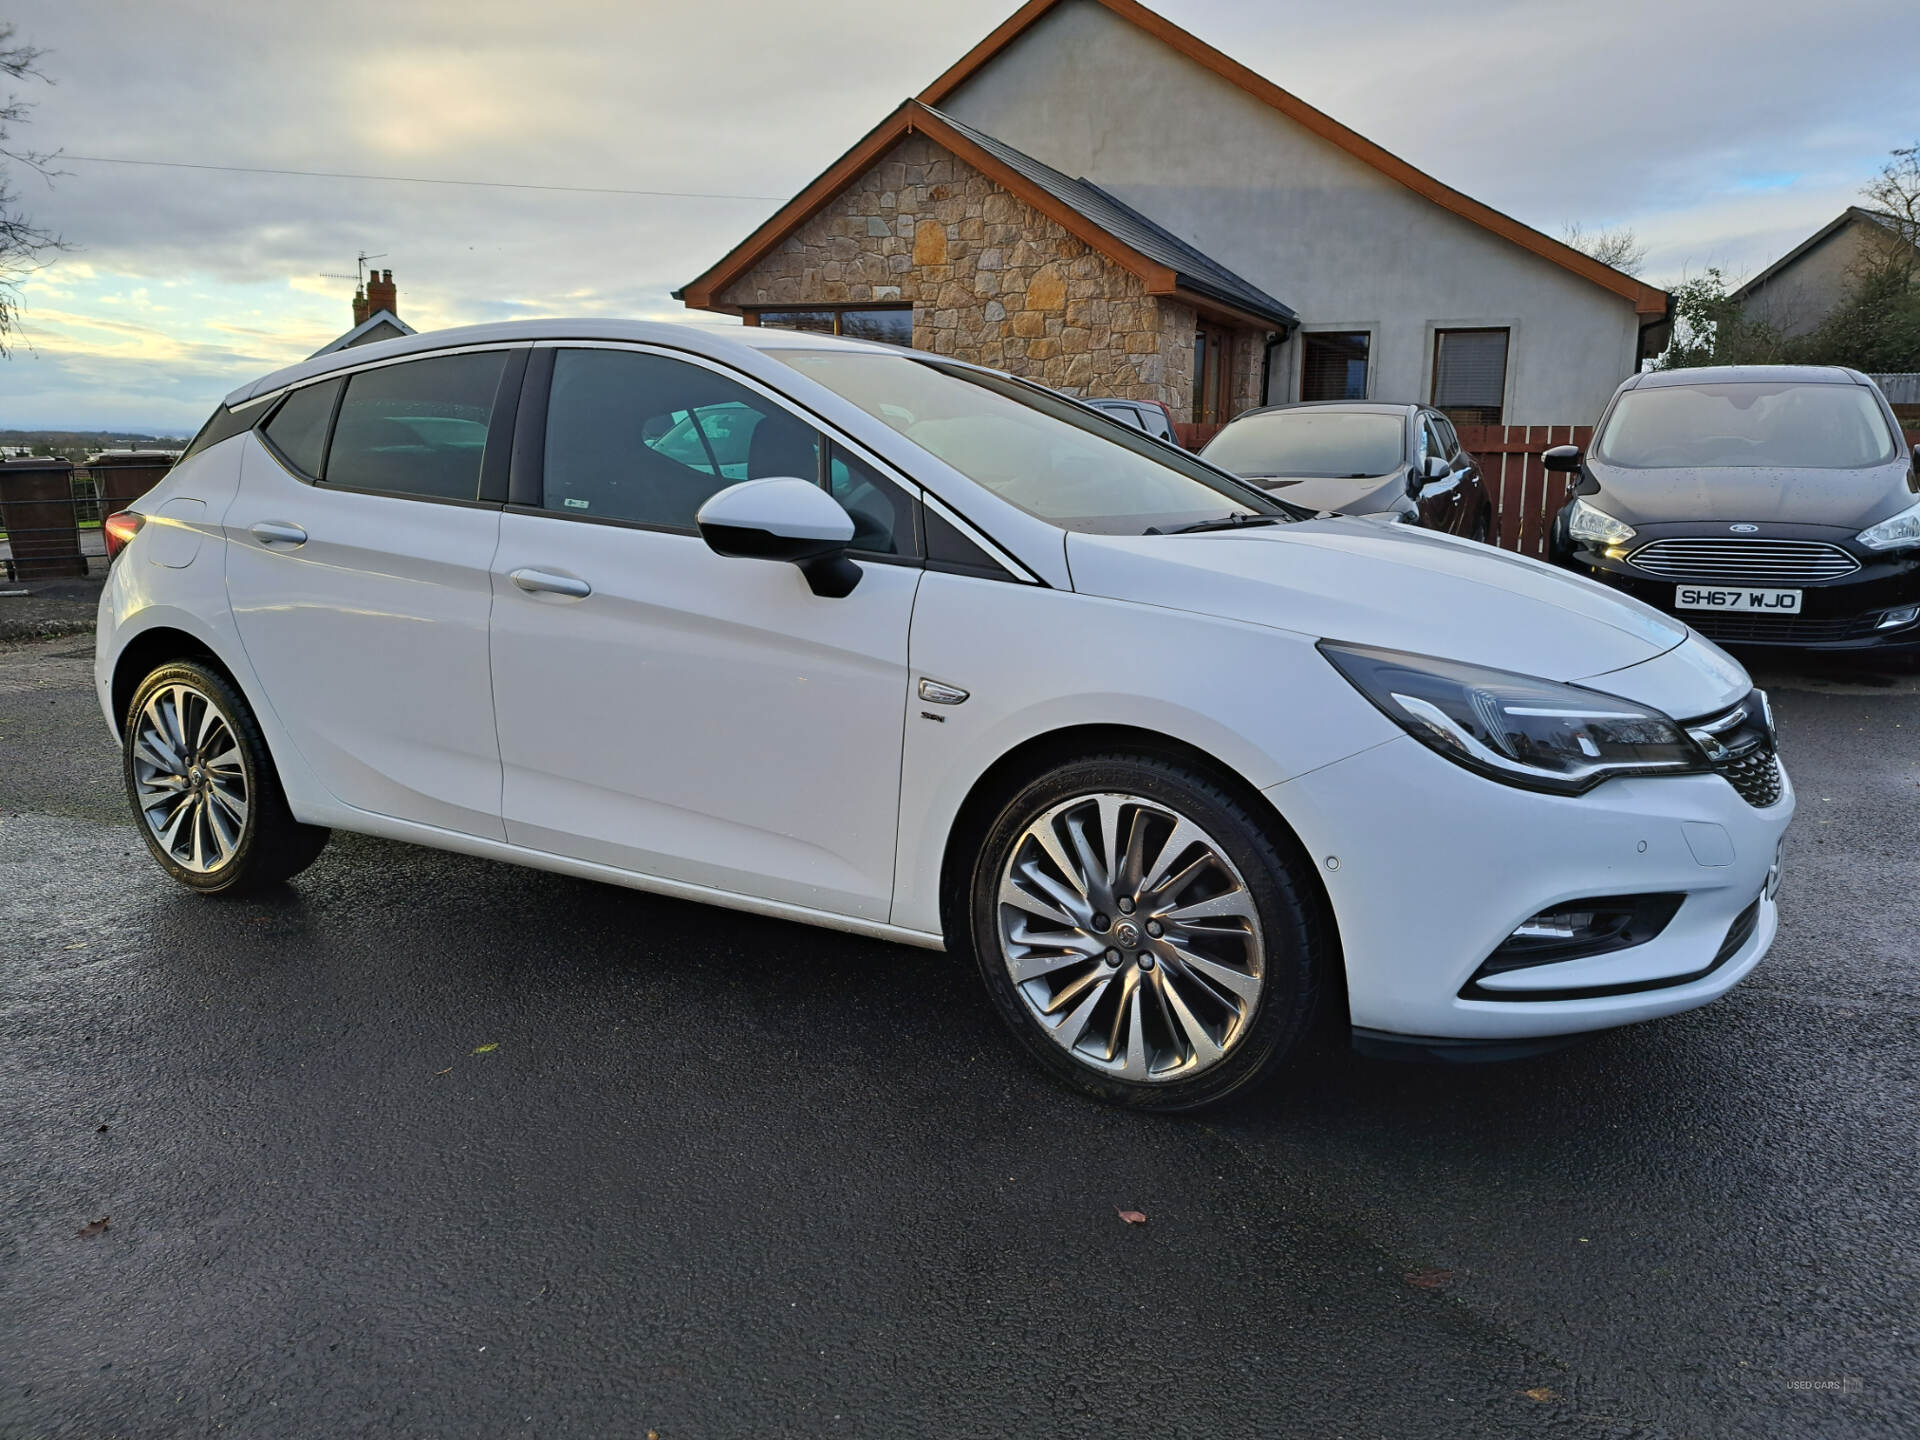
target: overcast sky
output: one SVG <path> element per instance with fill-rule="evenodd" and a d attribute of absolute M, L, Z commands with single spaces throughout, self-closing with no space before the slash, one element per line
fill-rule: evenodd
<path fill-rule="evenodd" d="M 72 159 L 52 189 L 16 169 L 14 184 L 33 215 L 76 247 L 25 289 L 24 342 L 0 368 L 0 428 L 92 427 L 191 432 L 233 384 L 308 354 L 350 325 L 351 274 L 357 251 L 387 252 L 404 318 L 420 329 L 498 318 L 563 314 L 695 319 L 668 297 L 1012 11 L 1018 0 L 700 0 L 700 4 L 366 0 L 0 0 L 56 84 L 20 87 L 38 107 L 16 140 L 78 156 L 716 194 L 746 199 L 581 194 L 159 169 Z M 1646 278 L 1665 284 L 1715 264 L 1736 275 L 1757 270 L 1851 203 L 1893 146 L 1920 140 L 1913 0 L 1526 0 L 1344 0 L 1156 0 L 1169 18 L 1441 179 L 1543 230 L 1631 225 L 1650 249 Z"/>

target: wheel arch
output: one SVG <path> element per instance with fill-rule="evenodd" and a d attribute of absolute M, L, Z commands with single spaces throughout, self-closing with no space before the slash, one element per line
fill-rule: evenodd
<path fill-rule="evenodd" d="M 203 638 L 169 624 L 158 624 L 143 630 L 126 641 L 115 658 L 109 691 L 111 718 L 116 739 L 124 740 L 127 710 L 142 681 L 159 666 L 176 661 L 188 660 L 208 665 L 235 686 L 251 705 L 254 701 L 238 675 Z"/>
<path fill-rule="evenodd" d="M 1122 751 L 1144 752 L 1191 766 L 1230 791 L 1263 826 L 1277 847 L 1293 861 L 1319 914 L 1328 945 L 1325 976 L 1327 1009 L 1346 1015 L 1345 968 L 1336 912 L 1318 869 L 1295 830 L 1269 797 L 1231 766 L 1195 744 L 1155 730 L 1121 724 L 1083 724 L 1054 729 L 1023 740 L 994 760 L 975 780 L 956 813 L 943 850 L 939 883 L 939 913 L 949 952 L 970 953 L 969 863 L 1002 807 L 1021 786 L 1058 764 L 1092 755 Z"/>

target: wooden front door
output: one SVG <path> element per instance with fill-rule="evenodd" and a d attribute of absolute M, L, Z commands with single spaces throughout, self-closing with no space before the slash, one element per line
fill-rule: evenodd
<path fill-rule="evenodd" d="M 1197 425 L 1220 426 L 1230 419 L 1233 392 L 1232 373 L 1233 331 L 1200 320 L 1197 325 L 1194 355 L 1194 396 L 1192 420 Z"/>

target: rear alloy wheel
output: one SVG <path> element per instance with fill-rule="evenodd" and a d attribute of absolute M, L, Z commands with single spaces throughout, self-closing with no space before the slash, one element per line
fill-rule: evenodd
<path fill-rule="evenodd" d="M 1072 764 L 1036 781 L 1014 798 L 991 831 L 975 877 L 975 949 L 988 986 L 1020 1039 L 1056 1074 L 1102 1099 L 1142 1108 L 1183 1109 L 1209 1103 L 1270 1072 L 1293 1049 L 1310 1022 L 1316 994 L 1314 916 L 1288 860 L 1238 800 L 1209 780 L 1156 757 L 1115 756 Z"/>
<path fill-rule="evenodd" d="M 283 881 L 313 862 L 330 835 L 327 829 L 300 824 L 290 815 L 262 735 L 243 698 L 224 676 L 196 662 L 178 662 L 158 668 L 144 680 L 133 700 L 124 727 L 124 777 L 129 798 L 150 851 L 174 879 L 204 893 L 240 893 Z"/>

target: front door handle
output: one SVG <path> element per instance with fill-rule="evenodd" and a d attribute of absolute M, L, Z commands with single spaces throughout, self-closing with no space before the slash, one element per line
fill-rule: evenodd
<path fill-rule="evenodd" d="M 307 532 L 298 525 L 280 522 L 260 522 L 251 526 L 249 533 L 262 544 L 296 547 L 306 543 L 309 537 Z"/>
<path fill-rule="evenodd" d="M 577 599 L 585 598 L 593 594 L 590 583 L 575 577 L 529 568 L 521 568 L 510 572 L 509 578 L 518 588 L 530 593 L 549 593 Z"/>

